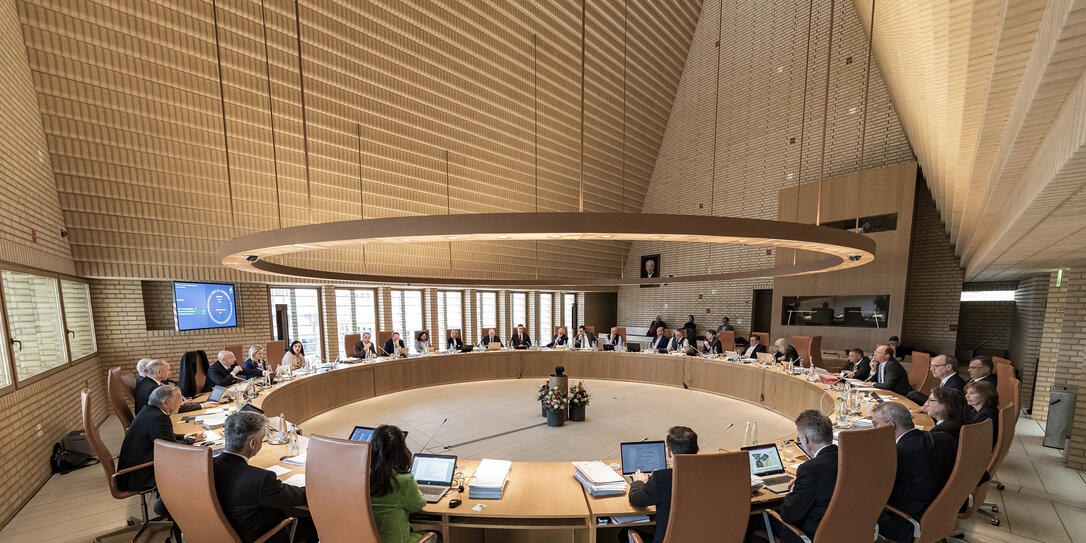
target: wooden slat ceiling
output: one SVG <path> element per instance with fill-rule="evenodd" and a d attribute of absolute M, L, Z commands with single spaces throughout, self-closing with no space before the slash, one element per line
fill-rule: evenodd
<path fill-rule="evenodd" d="M 580 169 L 581 3 L 568 1 L 334 0 L 18 0 L 21 22 L 78 272 L 84 276 L 239 280 L 251 278 L 221 267 L 215 257 L 219 243 L 236 235 L 313 222 L 419 214 L 577 210 Z M 584 155 L 585 211 L 638 211 L 642 206 L 702 0 L 630 0 L 587 3 Z M 284 262 L 333 270 L 485 277 L 618 276 L 625 245 L 593 242 L 492 244 L 459 243 L 318 252 Z"/>
<path fill-rule="evenodd" d="M 873 51 L 969 280 L 1009 279 L 1086 262 L 1086 28 L 1086 1 L 1047 2 L 1042 0 L 973 0 L 955 3 L 944 0 L 916 0 L 908 2 L 875 2 Z M 871 20 L 871 0 L 853 0 L 866 26 Z"/>

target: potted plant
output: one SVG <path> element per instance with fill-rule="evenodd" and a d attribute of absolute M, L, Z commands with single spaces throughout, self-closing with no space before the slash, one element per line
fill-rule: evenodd
<path fill-rule="evenodd" d="M 548 387 L 542 401 L 543 408 L 547 415 L 547 426 L 562 426 L 565 422 L 567 410 L 569 405 L 568 400 L 563 390 L 558 387 Z"/>
<path fill-rule="evenodd" d="M 569 408 L 569 421 L 585 421 L 586 406 L 590 403 L 590 395 L 584 387 L 583 382 L 579 382 L 575 385 L 570 387 L 568 396 Z"/>
<path fill-rule="evenodd" d="M 541 403 L 541 416 L 546 418 L 547 414 L 547 409 L 543 402 L 547 394 L 549 387 L 549 382 L 545 382 L 540 385 L 537 395 L 537 401 Z"/>

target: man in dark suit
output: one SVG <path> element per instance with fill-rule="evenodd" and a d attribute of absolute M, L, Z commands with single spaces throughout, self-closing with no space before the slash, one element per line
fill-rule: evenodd
<path fill-rule="evenodd" d="M 704 352 L 707 354 L 721 354 L 722 350 L 721 342 L 716 336 L 716 331 L 710 329 L 706 331 L 706 336 Z"/>
<path fill-rule="evenodd" d="M 399 332 L 394 332 L 391 338 L 384 343 L 383 348 L 383 354 L 386 356 L 395 356 L 398 352 L 399 349 L 405 348 L 404 342 L 400 337 Z"/>
<path fill-rule="evenodd" d="M 135 410 L 137 414 L 146 406 L 152 392 L 161 385 L 166 383 L 170 373 L 170 366 L 168 362 L 158 359 L 152 359 L 145 364 L 144 375 L 137 378 L 137 382 L 134 390 Z M 183 402 L 180 407 L 178 412 L 182 413 L 202 409 L 215 407 L 218 403 L 212 402 L 206 402 L 202 404 L 194 402 Z"/>
<path fill-rule="evenodd" d="M 259 452 L 263 443 L 266 420 L 263 415 L 253 412 L 238 412 L 228 418 L 224 426 L 225 449 L 213 462 L 215 484 L 217 496 L 224 515 L 243 542 L 253 542 L 288 516 L 298 517 L 294 542 L 317 542 L 316 531 L 308 511 L 299 509 L 307 505 L 305 488 L 289 486 L 278 480 L 273 472 L 248 465 L 249 459 Z M 284 529 L 267 541 L 278 543 L 287 542 L 290 529 Z"/>
<path fill-rule="evenodd" d="M 669 339 L 665 334 L 666 330 L 662 327 L 656 327 L 655 335 L 650 344 L 650 349 L 656 350 L 657 352 L 666 353 L 669 341 Z"/>
<path fill-rule="evenodd" d="M 530 337 L 526 331 L 523 324 L 519 324 L 515 333 L 511 336 L 510 343 L 514 349 L 528 349 L 532 345 Z"/>
<path fill-rule="evenodd" d="M 147 406 L 136 415 L 125 434 L 118 460 L 118 471 L 153 461 L 154 441 L 158 439 L 173 442 L 192 442 L 204 439 L 204 433 L 185 435 L 174 433 L 170 417 L 178 412 L 183 400 L 179 388 L 172 385 L 164 385 L 156 388 L 150 395 Z M 137 491 L 153 488 L 155 484 L 153 467 L 150 466 L 117 476 L 118 488 L 124 491 Z"/>
<path fill-rule="evenodd" d="M 496 334 L 496 330 L 492 328 L 488 330 L 488 335 L 484 336 L 481 340 L 481 344 L 484 348 L 488 348 L 491 342 L 496 342 L 500 345 L 503 345 L 500 339 Z"/>
<path fill-rule="evenodd" d="M 886 345 L 880 345 L 876 349 L 871 362 L 871 374 L 868 379 L 874 381 L 873 387 L 890 391 L 903 396 L 907 395 L 912 389 L 906 371 L 899 362 L 891 357 L 891 349 Z"/>
<path fill-rule="evenodd" d="M 573 338 L 572 348 L 577 349 L 595 349 L 597 342 L 595 336 L 589 333 L 584 325 L 579 325 L 577 331 L 577 335 Z"/>
<path fill-rule="evenodd" d="M 895 480 L 888 503 L 916 520 L 920 518 L 945 485 L 953 468 L 956 456 L 956 441 L 944 432 L 926 432 L 915 428 L 910 410 L 901 403 L 888 402 L 877 405 L 871 412 L 875 427 L 894 426 L 897 446 L 897 463 Z M 913 540 L 913 528 L 909 522 L 894 514 L 883 513 L 879 521 L 880 534 L 894 541 L 904 542 Z"/>
<path fill-rule="evenodd" d="M 757 354 L 766 352 L 766 346 L 761 344 L 758 336 L 752 334 L 749 339 L 749 345 L 743 355 L 743 358 L 757 358 Z"/>
<path fill-rule="evenodd" d="M 236 363 L 236 357 L 232 351 L 224 350 L 218 353 L 217 357 L 217 361 L 208 368 L 207 377 L 210 382 L 215 386 L 219 386 L 228 387 L 236 383 L 240 380 L 238 376 L 242 369 L 242 367 Z"/>
<path fill-rule="evenodd" d="M 569 339 L 565 327 L 559 327 L 557 333 L 552 337 L 552 341 L 545 346 L 549 348 L 554 348 L 561 347 L 567 345 Z"/>
<path fill-rule="evenodd" d="M 939 355 L 931 359 L 929 371 L 935 377 L 940 380 L 939 387 L 963 390 L 966 383 L 957 373 L 956 362 L 955 358 L 950 355 Z M 922 393 L 915 391 L 910 391 L 906 396 L 915 403 L 922 405 L 927 401 L 928 397 Z M 921 411 L 925 410 L 922 406 Z"/>
<path fill-rule="evenodd" d="M 731 325 L 728 317 L 722 317 L 722 324 L 718 327 L 717 331 L 734 331 L 734 327 Z"/>
<path fill-rule="evenodd" d="M 870 359 L 864 355 L 863 349 L 853 348 L 848 350 L 848 359 L 841 372 L 842 377 L 862 380 L 866 380 L 870 373 Z"/>
<path fill-rule="evenodd" d="M 655 536 L 645 532 L 640 532 L 644 541 L 650 540 L 654 543 L 663 543 L 669 518 L 672 493 L 672 470 L 668 468 L 648 474 L 637 471 L 632 475 L 633 481 L 630 486 L 628 497 L 630 504 L 636 507 L 656 506 L 657 515 L 656 519 Z M 695 454 L 699 451 L 697 434 L 690 428 L 683 426 L 670 427 L 665 439 L 667 456 L 669 459 L 677 454 Z M 620 535 L 620 541 L 628 541 L 627 528 Z"/>
<path fill-rule="evenodd" d="M 989 383 L 998 390 L 997 383 L 997 376 L 994 372 L 994 363 L 992 359 L 985 355 L 978 355 L 971 360 L 968 367 L 968 372 L 972 381 L 977 382 L 983 381 Z"/>

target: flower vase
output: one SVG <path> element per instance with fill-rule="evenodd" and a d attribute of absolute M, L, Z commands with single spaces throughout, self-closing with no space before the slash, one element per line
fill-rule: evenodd
<path fill-rule="evenodd" d="M 547 425 L 552 427 L 556 427 L 563 426 L 565 421 L 565 410 L 547 410 Z"/>
<path fill-rule="evenodd" d="M 543 417 L 547 417 L 547 413 L 548 413 L 547 409 L 541 402 L 541 416 Z"/>
<path fill-rule="evenodd" d="M 569 409 L 569 415 L 568 420 L 573 421 L 585 421 L 586 406 L 583 404 L 570 404 Z"/>

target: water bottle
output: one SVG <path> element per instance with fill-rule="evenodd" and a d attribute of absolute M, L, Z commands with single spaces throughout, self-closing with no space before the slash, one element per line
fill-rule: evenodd
<path fill-rule="evenodd" d="M 838 397 L 836 401 L 836 425 L 842 428 L 846 426 L 847 418 L 847 403 L 845 397 Z"/>
<path fill-rule="evenodd" d="M 295 429 L 291 427 L 288 434 L 289 445 L 288 456 L 293 457 L 299 455 L 297 436 Z"/>
<path fill-rule="evenodd" d="M 750 421 L 747 421 L 746 423 L 743 441 L 743 446 L 746 447 L 751 445 L 752 425 Z"/>
<path fill-rule="evenodd" d="M 756 420 L 751 423 L 751 434 L 750 439 L 751 441 L 750 445 L 758 445 L 758 440 L 757 429 L 758 423 Z"/>
<path fill-rule="evenodd" d="M 280 413 L 279 418 L 279 429 L 278 442 L 281 443 L 285 442 L 287 439 L 287 422 L 284 413 Z"/>

